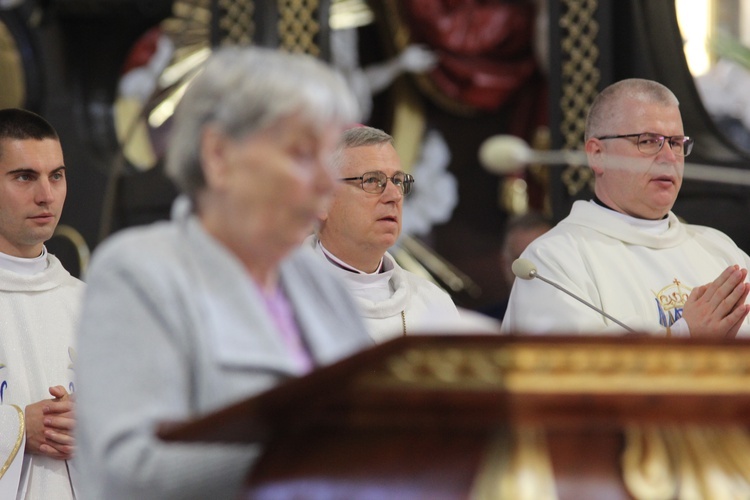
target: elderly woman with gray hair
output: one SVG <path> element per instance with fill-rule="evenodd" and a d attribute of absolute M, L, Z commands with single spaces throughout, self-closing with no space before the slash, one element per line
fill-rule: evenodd
<path fill-rule="evenodd" d="M 113 499 L 234 498 L 259 452 L 259 446 L 175 444 L 158 441 L 155 432 L 159 423 L 189 419 L 210 412 L 372 345 L 348 293 L 300 246 L 324 208 L 335 185 L 328 161 L 345 126 L 358 118 L 356 101 L 339 75 L 312 57 L 254 48 L 233 48 L 216 51 L 189 87 L 176 112 L 165 169 L 184 193 L 176 202 L 171 221 L 118 232 L 97 249 L 87 276 L 88 288 L 81 320 L 77 369 L 79 380 L 79 454 L 87 488 L 83 497 Z"/>

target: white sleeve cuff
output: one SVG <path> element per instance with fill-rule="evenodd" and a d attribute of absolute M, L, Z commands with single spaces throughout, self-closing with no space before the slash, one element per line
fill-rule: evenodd
<path fill-rule="evenodd" d="M 682 338 L 690 338 L 690 333 L 689 326 L 684 318 L 681 318 L 678 320 L 668 328 L 668 331 L 671 335 L 671 337 Z"/>

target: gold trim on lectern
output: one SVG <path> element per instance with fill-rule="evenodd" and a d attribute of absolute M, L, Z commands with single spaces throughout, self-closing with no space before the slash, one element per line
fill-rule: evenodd
<path fill-rule="evenodd" d="M 676 345 L 666 352 L 647 345 L 560 345 L 526 344 L 521 342 L 494 349 L 448 349 L 437 347 L 413 347 L 388 359 L 385 369 L 363 375 L 360 382 L 367 385 L 398 387 L 481 389 L 500 387 L 510 392 L 559 394 L 568 393 L 606 393 L 610 394 L 645 393 L 725 394 L 750 392 L 750 354 L 747 347 L 728 346 L 702 350 L 700 346 Z"/>

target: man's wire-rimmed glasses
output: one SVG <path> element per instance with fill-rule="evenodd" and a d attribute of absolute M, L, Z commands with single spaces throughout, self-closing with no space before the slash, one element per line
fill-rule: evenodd
<path fill-rule="evenodd" d="M 401 191 L 404 196 L 409 194 L 415 181 L 414 177 L 410 174 L 399 172 L 395 173 L 392 177 L 388 177 L 384 172 L 380 171 L 365 172 L 362 176 L 354 177 L 340 178 L 339 181 L 360 181 L 361 188 L 366 192 L 374 194 L 380 194 L 384 192 L 388 179 Z"/>
<path fill-rule="evenodd" d="M 597 137 L 600 140 L 624 138 L 637 138 L 635 144 L 640 152 L 647 155 L 655 155 L 661 150 L 665 142 L 668 142 L 671 149 L 674 154 L 685 157 L 691 153 L 694 143 L 694 139 L 688 136 L 680 135 L 668 136 L 652 133 L 639 133 L 635 134 L 613 135 Z"/>

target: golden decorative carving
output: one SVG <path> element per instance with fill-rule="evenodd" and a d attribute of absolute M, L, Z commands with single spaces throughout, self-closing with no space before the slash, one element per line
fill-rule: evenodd
<path fill-rule="evenodd" d="M 632 395 L 747 396 L 750 392 L 750 344 L 704 345 L 674 343 L 666 349 L 647 344 L 617 344 L 605 342 L 545 344 L 520 341 L 505 346 L 486 348 L 479 346 L 449 347 L 439 343 L 411 348 L 388 359 L 384 367 L 363 376 L 359 383 L 390 389 L 426 390 L 491 391 L 525 395 Z M 750 433 L 740 426 L 668 425 L 647 424 L 622 427 L 625 445 L 621 460 L 621 474 L 628 491 L 635 499 L 750 498 Z M 505 429 L 493 439 L 473 485 L 470 498 L 478 500 L 517 498 L 555 498 L 555 480 L 545 439 L 546 428 L 520 425 Z"/>
<path fill-rule="evenodd" d="M 591 104 L 596 95 L 601 76 L 597 64 L 599 50 L 596 44 L 596 36 L 600 28 L 594 16 L 598 6 L 598 0 L 562 0 L 561 5 L 561 14 L 559 24 L 563 34 L 560 41 L 561 46 L 562 72 L 561 76 L 562 96 L 559 104 L 562 114 L 560 129 L 563 139 L 562 149 L 579 149 L 583 141 L 586 115 Z M 562 172 L 561 177 L 569 195 L 574 196 L 593 181 L 593 173 L 587 166 L 571 165 Z"/>
<path fill-rule="evenodd" d="M 690 426 L 670 426 L 666 427 L 632 427 L 625 430 L 625 449 L 622 456 L 622 470 L 624 483 L 633 498 L 647 500 L 671 499 L 750 498 L 750 435 L 746 429 L 735 427 L 718 428 Z"/>
<path fill-rule="evenodd" d="M 487 455 L 480 467 L 469 496 L 470 500 L 535 500 L 540 499 L 553 500 L 557 498 L 554 475 L 543 430 L 535 427 L 518 427 L 509 433 L 501 432 L 491 441 Z"/>
<path fill-rule="evenodd" d="M 255 30 L 255 26 L 253 20 L 253 15 L 255 8 L 253 0 L 219 0 L 218 4 L 222 15 L 218 22 L 219 27 L 223 35 L 221 41 L 221 45 L 248 45 L 252 43 Z"/>
<path fill-rule="evenodd" d="M 278 29 L 280 36 L 280 47 L 290 52 L 302 52 L 318 57 L 322 52 L 315 42 L 315 37 L 321 29 L 315 15 L 320 6 L 319 0 L 277 0 L 279 16 Z"/>
<path fill-rule="evenodd" d="M 674 344 L 667 352 L 647 345 L 547 345 L 518 343 L 500 348 L 488 349 L 471 349 L 413 348 L 391 358 L 382 371 L 370 373 L 361 381 L 366 384 L 380 384 L 395 387 L 478 389 L 502 389 L 512 392 L 562 394 L 568 393 L 651 394 L 747 394 L 750 390 L 750 346 L 736 346 L 716 347 L 706 351 L 699 346 Z"/>
<path fill-rule="evenodd" d="M 211 0 L 178 0 L 173 3 L 172 10 L 172 16 L 161 23 L 161 27 L 165 34 L 173 41 L 176 52 L 195 45 L 208 46 L 210 38 L 210 29 L 212 16 L 211 9 Z"/>

